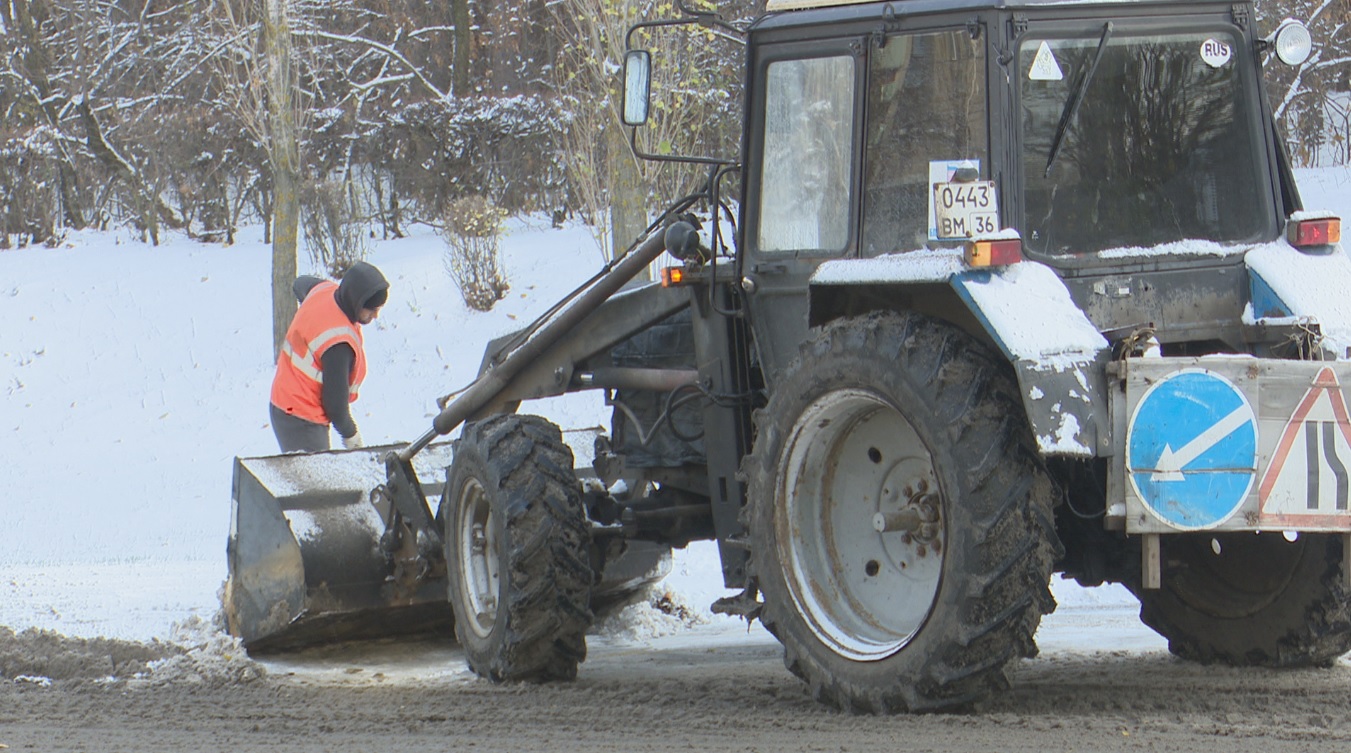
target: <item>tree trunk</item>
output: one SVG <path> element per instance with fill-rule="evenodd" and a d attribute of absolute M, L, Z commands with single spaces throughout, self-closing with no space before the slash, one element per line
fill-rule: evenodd
<path fill-rule="evenodd" d="M 470 95 L 471 74 L 469 69 L 470 63 L 470 47 L 472 35 L 469 4 L 469 0 L 451 0 L 454 47 L 453 70 L 453 94 L 460 99 Z"/>
<path fill-rule="evenodd" d="M 645 185 L 626 135 L 625 129 L 615 123 L 606 129 L 607 153 L 610 181 L 611 258 L 617 258 L 637 240 L 649 223 L 647 210 Z"/>
<path fill-rule="evenodd" d="M 263 25 L 264 43 L 268 59 L 268 89 L 270 142 L 267 146 L 273 173 L 272 271 L 273 331 L 273 353 L 279 351 L 297 307 L 292 285 L 297 275 L 297 247 L 299 214 L 298 183 L 299 160 L 293 94 L 295 82 L 291 61 L 291 45 L 287 0 L 265 0 L 267 10 Z"/>

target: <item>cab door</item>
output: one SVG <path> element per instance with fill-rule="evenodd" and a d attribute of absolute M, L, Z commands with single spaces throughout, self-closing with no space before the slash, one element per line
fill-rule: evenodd
<path fill-rule="evenodd" d="M 936 227 L 932 185 L 951 180 L 958 169 L 975 181 L 1001 180 L 1002 172 L 991 157 L 988 36 L 983 18 L 949 13 L 936 16 L 891 19 L 855 36 L 758 46 L 753 50 L 749 124 L 744 281 L 767 382 L 794 357 L 809 327 L 842 311 L 813 312 L 810 280 L 817 267 L 828 260 L 865 258 L 910 252 L 961 245 Z M 906 302 L 859 295 L 870 282 L 860 278 L 857 290 L 831 300 L 851 312 L 880 307 L 905 308 Z"/>
<path fill-rule="evenodd" d="M 743 285 L 754 323 L 757 347 L 767 381 L 793 357 L 808 328 L 808 278 L 821 261 L 846 255 L 855 247 L 858 120 L 863 82 L 863 39 L 856 38 L 768 45 L 755 49 L 751 79 L 750 148 L 746 211 L 747 256 L 743 269 Z"/>

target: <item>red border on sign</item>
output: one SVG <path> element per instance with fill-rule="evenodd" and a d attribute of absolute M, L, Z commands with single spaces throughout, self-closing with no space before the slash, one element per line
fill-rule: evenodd
<path fill-rule="evenodd" d="M 1286 524 L 1344 529 L 1351 512 L 1340 514 L 1279 514 L 1266 512 L 1267 499 L 1279 476 L 1295 439 L 1321 393 L 1328 393 L 1334 416 L 1344 438 L 1351 444 L 1351 422 L 1337 376 L 1331 367 L 1324 367 L 1318 374 L 1288 421 L 1259 486 L 1260 519 L 1263 524 Z"/>

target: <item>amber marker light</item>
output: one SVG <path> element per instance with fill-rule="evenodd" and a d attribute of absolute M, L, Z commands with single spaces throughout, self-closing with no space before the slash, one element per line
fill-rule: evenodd
<path fill-rule="evenodd" d="M 685 270 L 681 267 L 663 267 L 660 272 L 661 285 L 664 287 L 674 287 L 682 285 L 685 281 Z"/>
<path fill-rule="evenodd" d="M 964 256 L 966 264 L 971 267 L 987 267 L 1011 265 L 1022 261 L 1022 248 L 1021 239 L 1013 239 L 987 240 L 973 240 L 966 243 Z"/>
<path fill-rule="evenodd" d="M 1290 244 L 1298 248 L 1317 246 L 1324 246 L 1339 243 L 1341 239 L 1340 228 L 1340 219 L 1335 217 L 1291 221 L 1288 226 L 1287 236 Z"/>

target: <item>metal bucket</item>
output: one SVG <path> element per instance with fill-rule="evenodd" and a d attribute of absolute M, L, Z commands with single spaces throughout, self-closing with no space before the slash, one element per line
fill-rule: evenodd
<path fill-rule="evenodd" d="M 404 446 L 391 446 L 234 459 L 231 523 L 227 552 L 229 571 L 223 600 L 228 629 L 253 653 L 292 650 L 344 641 L 418 634 L 438 634 L 453 639 L 453 616 L 448 600 L 444 563 L 429 573 L 414 563 L 428 560 L 418 556 L 414 532 L 405 529 L 400 546 L 382 546 L 393 506 L 387 496 L 375 492 L 387 483 L 386 457 Z M 616 603 L 666 576 L 671 568 L 670 546 L 642 541 L 616 542 L 600 554 L 601 572 L 593 593 L 596 608 Z M 435 514 L 452 454 L 451 442 L 430 444 L 413 457 L 413 466 L 431 514 Z"/>
<path fill-rule="evenodd" d="M 233 475 L 231 526 L 227 551 L 229 576 L 223 601 L 229 630 L 251 651 L 281 650 L 346 640 L 416 633 L 453 633 L 444 573 L 401 573 L 398 559 L 387 556 L 381 545 L 391 513 L 389 500 L 372 492 L 386 483 L 385 455 L 400 448 L 396 446 L 235 459 Z M 430 445 L 418 455 L 415 467 L 424 489 L 440 491 L 439 476 L 450 460 L 450 443 Z"/>

